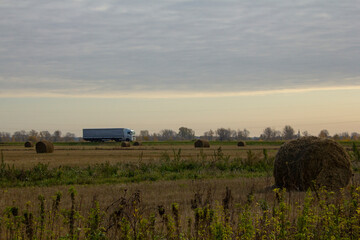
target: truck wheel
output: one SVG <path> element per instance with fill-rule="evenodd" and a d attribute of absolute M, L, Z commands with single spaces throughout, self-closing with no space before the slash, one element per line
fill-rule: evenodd
<path fill-rule="evenodd" d="M 126 141 L 129 142 L 131 140 L 127 138 Z"/>

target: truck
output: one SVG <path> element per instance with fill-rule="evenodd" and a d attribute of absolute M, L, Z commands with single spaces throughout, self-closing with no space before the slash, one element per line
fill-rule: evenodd
<path fill-rule="evenodd" d="M 83 138 L 85 141 L 98 142 L 102 142 L 106 141 L 113 140 L 117 142 L 124 141 L 135 141 L 135 131 L 131 129 L 127 128 L 86 128 L 88 129 L 83 129 Z"/>

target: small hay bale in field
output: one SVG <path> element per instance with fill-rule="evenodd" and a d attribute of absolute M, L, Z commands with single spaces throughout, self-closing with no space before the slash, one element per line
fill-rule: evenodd
<path fill-rule="evenodd" d="M 343 147 L 335 141 L 328 139 L 323 139 L 315 137 L 302 137 L 302 138 L 285 143 L 279 150 L 275 158 L 274 167 L 274 175 L 276 187 L 283 187 L 289 190 L 305 191 L 309 188 L 313 189 L 322 186 L 329 190 L 336 190 L 345 187 L 349 184 L 352 174 L 350 159 L 349 155 Z"/>
<path fill-rule="evenodd" d="M 245 141 L 239 141 L 237 144 L 237 146 L 242 147 L 246 146 L 246 145 Z"/>
<path fill-rule="evenodd" d="M 130 142 L 124 141 L 121 143 L 121 147 L 130 147 Z"/>
<path fill-rule="evenodd" d="M 54 147 L 52 143 L 49 141 L 43 140 L 36 143 L 36 152 L 39 153 L 52 153 L 54 151 Z"/>
<path fill-rule="evenodd" d="M 133 146 L 141 146 L 143 144 L 141 142 L 137 141 L 136 140 L 133 144 Z"/>
<path fill-rule="evenodd" d="M 209 148 L 210 146 L 209 141 L 205 140 L 202 140 L 200 139 L 196 141 L 195 142 L 194 144 L 195 148 Z"/>
<path fill-rule="evenodd" d="M 34 146 L 34 143 L 30 141 L 26 141 L 28 142 L 25 142 L 24 147 L 29 148 Z"/>

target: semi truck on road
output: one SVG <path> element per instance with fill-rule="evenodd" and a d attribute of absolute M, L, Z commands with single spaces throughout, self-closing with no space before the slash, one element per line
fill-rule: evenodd
<path fill-rule="evenodd" d="M 116 142 L 125 141 L 135 141 L 135 131 L 131 129 L 127 128 L 103 128 L 91 129 L 87 128 L 89 129 L 83 129 L 83 139 L 86 141 L 97 142 L 101 142 L 111 140 L 118 141 Z"/>

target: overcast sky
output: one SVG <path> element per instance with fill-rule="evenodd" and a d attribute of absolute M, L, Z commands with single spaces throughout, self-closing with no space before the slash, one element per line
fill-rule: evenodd
<path fill-rule="evenodd" d="M 253 96 L 266 94 L 269 99 L 275 95 L 287 93 L 328 91 L 330 96 L 345 96 L 348 89 L 360 91 L 360 0 L 340 1 L 281 1 L 171 0 L 156 1 L 140 0 L 115 1 L 65 0 L 60 1 L 38 0 L 0 0 L 0 110 L 9 111 L 4 105 L 10 106 L 13 112 L 25 111 L 22 103 L 34 98 L 47 99 L 52 98 L 57 99 L 57 106 L 64 106 L 63 99 L 70 98 L 83 103 L 84 108 L 88 107 L 85 100 L 79 101 L 78 97 L 92 99 L 115 98 L 136 99 L 145 103 L 150 98 L 160 99 L 207 98 L 210 102 L 220 98 L 235 97 Z M 0 131 L 13 131 L 23 125 L 13 125 L 16 116 L 8 112 L 7 123 L 3 122 Z M 184 119 L 170 123 L 178 127 L 185 122 L 191 125 L 190 114 L 184 114 Z M 359 113 L 350 113 L 347 122 L 360 120 Z M 217 126 L 210 125 L 203 128 L 235 126 L 225 120 Z M 88 121 L 89 126 L 100 126 L 100 122 Z M 66 129 L 76 129 L 69 122 Z M 94 111 L 102 107 L 92 104 Z M 266 116 L 263 123 L 257 124 L 266 127 Z M 139 106 L 138 112 L 147 110 Z M 37 122 L 38 114 L 31 119 Z M 162 126 L 153 126 L 154 131 Z M 320 101 L 327 102 L 327 96 Z M 111 126 L 119 124 L 112 121 Z M 142 128 L 140 121 L 138 128 Z"/>

